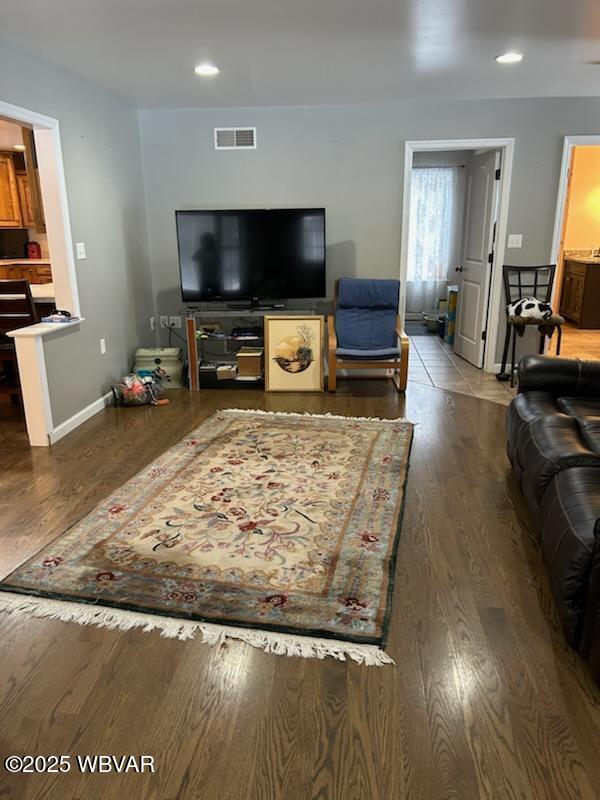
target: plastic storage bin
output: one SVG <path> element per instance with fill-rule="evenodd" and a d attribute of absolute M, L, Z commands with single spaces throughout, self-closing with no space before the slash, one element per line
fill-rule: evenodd
<path fill-rule="evenodd" d="M 165 371 L 166 375 L 163 379 L 163 385 L 165 389 L 181 388 L 182 384 L 182 373 L 183 369 L 182 352 L 181 348 L 137 348 L 135 355 L 135 362 L 133 371 L 137 373 L 141 370 L 153 370 L 160 368 Z"/>

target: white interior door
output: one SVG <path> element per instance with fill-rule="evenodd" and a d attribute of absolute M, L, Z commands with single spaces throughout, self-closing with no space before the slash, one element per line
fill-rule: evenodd
<path fill-rule="evenodd" d="M 467 168 L 463 257 L 461 264 L 457 268 L 457 282 L 459 287 L 454 346 L 455 353 L 481 369 L 483 364 L 484 348 L 484 332 L 486 328 L 491 269 L 491 256 L 493 252 L 499 181 L 495 175 L 500 163 L 500 153 L 496 150 L 473 155 Z"/>

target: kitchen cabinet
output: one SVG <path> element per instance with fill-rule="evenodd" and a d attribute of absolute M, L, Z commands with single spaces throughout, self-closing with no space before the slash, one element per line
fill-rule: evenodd
<path fill-rule="evenodd" d="M 32 201 L 31 193 L 29 183 L 29 179 L 26 173 L 17 173 L 16 176 L 17 187 L 22 218 L 22 227 L 31 228 L 35 228 L 37 223 Z"/>
<path fill-rule="evenodd" d="M 11 154 L 0 154 L 0 228 L 19 228 L 23 227 L 20 203 L 14 163 Z"/>
<path fill-rule="evenodd" d="M 4 264 L 0 263 L 0 279 L 8 279 L 17 280 L 26 279 L 32 284 L 46 284 L 52 282 L 52 275 L 50 262 L 39 264 L 26 264 L 22 263 L 16 264 Z"/>
<path fill-rule="evenodd" d="M 579 328 L 594 329 L 600 329 L 600 262 L 594 261 L 588 263 L 566 259 L 564 263 L 564 267 L 560 307 L 560 314 L 578 324 Z"/>

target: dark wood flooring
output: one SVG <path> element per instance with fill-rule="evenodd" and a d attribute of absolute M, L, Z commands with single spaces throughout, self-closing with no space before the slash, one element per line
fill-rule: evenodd
<path fill-rule="evenodd" d="M 167 640 L 154 633 L 109 631 L 53 621 L 0 616 L 0 720 L 3 754 L 150 754 L 156 758 L 156 775 L 97 775 L 10 776 L 0 767 L 0 797 L 24 800 L 116 799 L 139 800 L 384 800 L 600 798 L 600 697 L 583 664 L 563 643 L 544 568 L 523 502 L 512 483 L 504 450 L 504 408 L 496 403 L 412 383 L 405 400 L 383 381 L 341 382 L 338 395 L 267 395 L 253 391 L 172 392 L 170 407 L 105 410 L 51 449 L 28 450 L 19 420 L 0 420 L 1 491 L 0 502 L 0 574 L 6 574 L 213 411 L 224 406 L 394 417 L 404 414 L 416 423 L 388 649 L 398 665 L 379 669 L 337 662 L 271 656 L 237 642 L 217 650 L 199 643 Z"/>

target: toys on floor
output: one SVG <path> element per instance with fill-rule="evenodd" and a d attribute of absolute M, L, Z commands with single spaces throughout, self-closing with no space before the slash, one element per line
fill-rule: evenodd
<path fill-rule="evenodd" d="M 162 382 L 154 373 L 158 370 L 151 371 L 145 370 L 145 374 L 131 374 L 124 377 L 112 386 L 113 393 L 116 405 L 135 406 L 151 404 L 156 405 L 165 405 L 169 403 L 168 399 L 162 397 L 164 390 Z"/>

